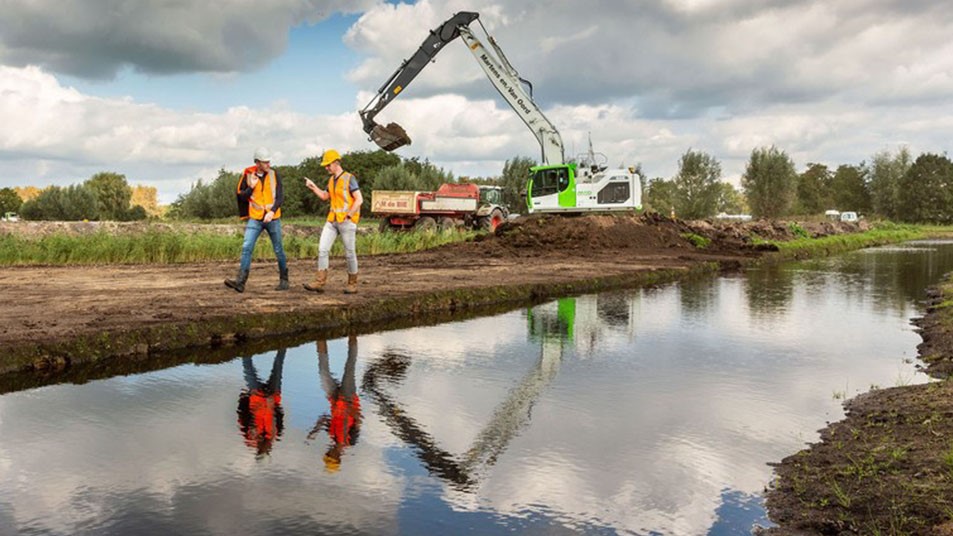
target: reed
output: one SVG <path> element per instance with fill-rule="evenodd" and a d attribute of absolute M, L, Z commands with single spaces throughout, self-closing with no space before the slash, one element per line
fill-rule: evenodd
<path fill-rule="evenodd" d="M 211 261 L 237 260 L 240 255 L 243 238 L 241 234 L 228 235 L 151 229 L 138 234 L 113 234 L 102 231 L 85 235 L 56 234 L 35 238 L 0 234 L 0 266 L 30 265 L 158 264 L 168 264 Z M 478 233 L 466 231 L 403 233 L 370 233 L 357 235 L 357 255 L 369 255 L 416 252 L 470 239 Z M 316 258 L 318 251 L 318 240 L 316 236 L 308 237 L 285 235 L 283 241 L 286 254 L 291 259 Z M 274 259 L 274 253 L 269 239 L 264 232 L 258 241 L 253 255 L 254 259 Z M 337 240 L 331 252 L 331 256 L 343 256 L 343 245 Z"/>

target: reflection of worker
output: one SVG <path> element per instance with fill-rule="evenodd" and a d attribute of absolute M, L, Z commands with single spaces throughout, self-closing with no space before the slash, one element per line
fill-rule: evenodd
<path fill-rule="evenodd" d="M 357 292 L 358 274 L 358 264 L 355 246 L 357 225 L 360 218 L 360 211 L 363 200 L 357 180 L 352 174 L 344 171 L 341 165 L 341 156 L 335 149 L 329 149 L 323 155 L 321 164 L 330 174 L 326 190 L 322 190 L 310 180 L 306 178 L 306 185 L 320 200 L 330 200 L 330 209 L 319 242 L 318 267 L 315 279 L 303 286 L 309 291 L 322 292 L 327 281 L 330 251 L 337 237 L 340 236 L 344 246 L 348 275 L 348 282 L 344 293 L 352 294 Z"/>
<path fill-rule="evenodd" d="M 308 435 L 308 439 L 313 439 L 321 429 L 326 429 L 332 441 L 323 458 L 326 470 L 330 472 L 338 471 L 344 449 L 357 442 L 362 420 L 359 398 L 356 391 L 355 370 L 357 355 L 357 338 L 351 334 L 348 340 L 348 355 L 341 383 L 336 382 L 330 372 L 327 342 L 323 340 L 317 342 L 321 383 L 330 404 L 330 415 L 326 414 L 319 417 L 314 427 Z"/>
<path fill-rule="evenodd" d="M 247 445 L 255 449 L 258 456 L 270 453 L 273 443 L 283 432 L 283 411 L 281 405 L 281 377 L 286 350 L 282 349 L 277 352 L 270 375 L 265 384 L 259 379 L 251 357 L 243 357 L 243 368 L 247 388 L 240 393 L 238 408 L 238 423 Z"/>
<path fill-rule="evenodd" d="M 281 211 L 283 192 L 281 179 L 277 171 L 270 167 L 271 154 L 266 148 L 257 148 L 254 158 L 255 165 L 245 169 L 238 183 L 236 193 L 240 217 L 247 221 L 244 236 L 239 271 L 235 280 L 225 280 L 225 285 L 239 292 L 243 292 L 249 275 L 252 254 L 256 243 L 262 231 L 267 231 L 278 262 L 280 277 L 276 290 L 287 290 L 289 286 L 286 256 L 282 246 Z"/>

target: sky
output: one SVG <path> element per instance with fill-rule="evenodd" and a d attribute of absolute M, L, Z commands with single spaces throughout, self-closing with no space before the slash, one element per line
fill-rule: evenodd
<path fill-rule="evenodd" d="M 0 142 L 0 187 L 66 185 L 81 182 L 100 170 L 119 172 L 131 183 L 157 187 L 161 203 L 172 202 L 198 180 L 214 178 L 220 168 L 236 171 L 250 164 L 256 147 L 268 147 L 278 165 L 294 165 L 331 147 L 342 152 L 377 149 L 362 131 L 358 112 L 433 29 L 458 11 L 476 11 L 481 17 L 471 25 L 482 36 L 481 22 L 522 76 L 533 83 L 535 100 L 561 133 L 568 158 L 584 152 L 589 142 L 612 166 L 641 164 L 647 177 L 672 178 L 686 150 L 704 151 L 722 162 L 723 179 L 737 185 L 753 148 L 773 145 L 786 152 L 801 172 L 810 163 L 859 164 L 879 152 L 908 147 L 912 153 L 947 153 L 953 118 L 953 4 L 928 0 L 636 0 L 546 1 L 424 0 L 408 3 L 367 0 L 151 0 L 3 0 L 0 27 Z M 535 138 L 493 88 L 461 40 L 450 44 L 376 119 L 401 124 L 414 141 L 396 154 L 429 160 L 458 176 L 497 176 L 508 158 L 541 156 Z"/>

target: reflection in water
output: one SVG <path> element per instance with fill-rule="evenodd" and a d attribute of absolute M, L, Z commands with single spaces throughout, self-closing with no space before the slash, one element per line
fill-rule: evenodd
<path fill-rule="evenodd" d="M 101 379 L 81 385 L 54 385 L 0 395 L 0 534 L 275 534 L 417 534 L 482 533 L 701 535 L 747 534 L 753 523 L 765 524 L 761 492 L 772 476 L 769 465 L 814 440 L 823 423 L 842 417 L 841 400 L 877 385 L 925 381 L 904 358 L 913 357 L 919 339 L 909 324 L 925 287 L 953 268 L 953 244 L 916 243 L 647 289 L 568 298 L 492 317 L 360 336 L 360 357 L 354 337 L 317 342 L 288 344 L 288 351 L 269 350 L 248 358 Z M 235 396 L 242 390 L 238 423 L 249 446 L 235 437 Z"/>
<path fill-rule="evenodd" d="M 286 353 L 286 349 L 280 349 L 274 359 L 270 375 L 266 383 L 260 380 L 251 357 L 247 356 L 242 358 L 246 387 L 239 396 L 238 409 L 238 424 L 246 444 L 254 450 L 259 457 L 270 453 L 273 443 L 282 435 L 284 415 L 281 403 L 281 376 Z"/>
<path fill-rule="evenodd" d="M 337 382 L 331 374 L 330 369 L 327 341 L 321 339 L 316 343 L 319 362 L 319 370 L 322 386 L 330 406 L 330 414 L 321 415 L 307 436 L 308 440 L 313 440 L 318 432 L 323 429 L 327 431 L 332 442 L 323 457 L 326 472 L 337 472 L 340 468 L 342 455 L 345 449 L 357 443 L 362 420 L 360 400 L 356 390 L 355 372 L 358 350 L 356 335 L 350 335 L 348 339 L 347 357 L 341 382 Z"/>

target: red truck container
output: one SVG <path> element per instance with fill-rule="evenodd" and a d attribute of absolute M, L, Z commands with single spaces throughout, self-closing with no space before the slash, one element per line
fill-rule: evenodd
<path fill-rule="evenodd" d="M 427 230 L 438 228 L 442 230 L 462 226 L 493 230 L 508 217 L 508 210 L 500 204 L 502 195 L 499 187 L 468 184 L 444 183 L 434 192 L 373 190 L 372 195 L 371 212 L 381 219 L 380 230 L 416 229 Z"/>

